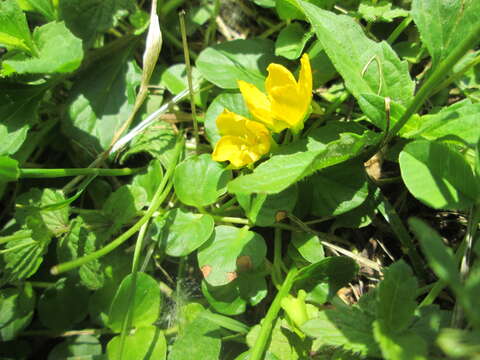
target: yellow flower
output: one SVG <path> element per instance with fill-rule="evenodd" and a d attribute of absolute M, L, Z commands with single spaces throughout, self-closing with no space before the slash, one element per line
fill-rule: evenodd
<path fill-rule="evenodd" d="M 225 109 L 218 117 L 216 121 L 217 127 L 222 137 L 216 144 L 212 157 L 213 161 L 230 161 L 233 168 L 239 168 L 255 162 L 263 155 L 269 152 L 271 145 L 271 138 L 269 130 L 261 123 L 249 120 L 242 116 L 229 111 Z"/>
<path fill-rule="evenodd" d="M 298 133 L 303 127 L 303 121 L 308 112 L 312 97 L 312 74 L 308 55 L 304 54 L 301 59 L 301 68 L 298 83 L 295 79 L 292 73 L 282 65 L 272 63 L 267 67 L 268 75 L 265 84 L 267 95 L 262 92 L 252 84 L 239 80 L 238 85 L 250 112 L 255 118 L 263 123 L 274 132 L 279 132 L 287 128 L 291 128 L 294 133 Z"/>

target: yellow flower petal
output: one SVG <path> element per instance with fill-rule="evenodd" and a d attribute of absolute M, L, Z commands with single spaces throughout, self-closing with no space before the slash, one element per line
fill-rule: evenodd
<path fill-rule="evenodd" d="M 309 105 L 311 101 L 312 97 L 312 86 L 313 88 L 312 72 L 311 68 L 308 54 L 305 53 L 301 58 L 301 68 L 299 76 L 298 86 L 299 88 L 300 94 L 305 100 Z"/>
<path fill-rule="evenodd" d="M 217 143 L 211 158 L 216 161 L 230 161 L 233 168 L 239 168 L 259 160 L 262 156 L 270 151 L 272 141 L 268 129 L 261 123 L 250 120 L 242 116 L 226 110 L 223 111 L 216 120 L 218 128 L 222 137 Z"/>
<path fill-rule="evenodd" d="M 265 86 L 268 94 L 277 87 L 289 86 L 289 85 L 297 87 L 297 83 L 292 73 L 286 68 L 282 65 L 273 63 L 267 67 L 268 74 L 267 78 L 265 82 Z"/>
<path fill-rule="evenodd" d="M 307 54 L 303 54 L 301 61 L 301 69 L 298 84 L 295 80 L 293 76 L 287 69 L 280 65 L 272 64 L 269 67 L 269 75 L 266 81 L 266 85 L 273 115 L 284 127 L 292 128 L 293 132 L 298 132 L 303 126 L 303 122 L 311 101 L 312 95 L 312 80 L 310 63 Z"/>
<path fill-rule="evenodd" d="M 267 96 L 262 92 L 254 85 L 241 80 L 240 79 L 237 83 L 247 106 L 247 107 L 254 118 L 264 123 L 268 127 L 272 127 L 274 122 L 271 111 L 270 102 Z"/>
<path fill-rule="evenodd" d="M 230 136 L 223 136 L 217 143 L 211 158 L 215 161 L 230 161 L 233 167 L 238 168 L 242 167 L 252 162 L 250 159 L 246 158 L 244 153 L 241 149 L 245 147 L 244 141 L 238 137 Z"/>

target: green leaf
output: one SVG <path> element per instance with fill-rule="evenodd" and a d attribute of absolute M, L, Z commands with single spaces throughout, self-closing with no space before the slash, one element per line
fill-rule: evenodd
<path fill-rule="evenodd" d="M 35 293 L 29 283 L 26 283 L 15 288 L 3 288 L 0 292 L 0 341 L 8 341 L 13 339 L 24 329 L 29 325 L 32 319 L 35 307 Z"/>
<path fill-rule="evenodd" d="M 124 278 L 118 289 L 111 305 L 108 321 L 108 326 L 115 331 L 120 331 L 125 318 L 130 311 L 132 312 L 131 319 L 131 325 L 138 328 L 151 325 L 157 320 L 160 312 L 161 304 L 161 298 L 160 289 L 156 280 L 145 273 L 140 272 L 135 274 L 131 274 Z"/>
<path fill-rule="evenodd" d="M 126 224 L 138 215 L 138 212 L 145 206 L 147 201 L 146 196 L 146 192 L 141 188 L 128 185 L 124 185 L 111 194 L 104 204 L 102 212 L 111 224 L 110 233 L 115 234 L 120 230 L 122 226 Z"/>
<path fill-rule="evenodd" d="M 130 157 L 131 155 L 145 152 L 149 154 L 160 161 L 164 167 L 168 168 L 174 154 L 174 148 L 177 140 L 177 136 L 170 125 L 164 125 L 160 124 L 157 126 L 151 126 L 149 127 L 139 135 L 133 139 L 128 150 L 122 155 L 121 162 L 124 163 L 126 159 Z"/>
<path fill-rule="evenodd" d="M 442 329 L 438 337 L 437 342 L 438 345 L 446 355 L 452 358 L 468 359 L 477 360 L 480 353 L 480 332 L 460 329 Z"/>
<path fill-rule="evenodd" d="M 20 224 L 25 224 L 27 217 L 33 217 L 47 229 L 50 236 L 58 236 L 68 231 L 69 227 L 69 207 L 64 207 L 57 210 L 43 210 L 42 208 L 65 200 L 63 192 L 59 190 L 47 188 L 41 189 L 35 188 L 31 188 L 29 192 L 21 194 L 16 200 L 16 212 L 15 217 Z"/>
<path fill-rule="evenodd" d="M 218 326 L 214 323 L 198 315 L 192 322 L 188 324 L 181 335 L 175 340 L 168 357 L 169 360 L 190 360 L 194 359 L 211 360 L 218 360 L 220 355 L 221 347 L 221 337 Z"/>
<path fill-rule="evenodd" d="M 323 247 L 319 238 L 315 235 L 303 232 L 292 232 L 292 239 L 291 243 L 297 250 L 300 255 L 306 260 L 311 263 L 316 263 L 321 261 L 325 256 Z"/>
<path fill-rule="evenodd" d="M 402 105 L 394 101 L 390 101 L 387 106 L 386 98 L 373 94 L 362 94 L 359 99 L 359 104 L 364 114 L 367 116 L 368 120 L 380 129 L 385 131 L 392 128 L 405 112 L 405 107 Z M 411 133 L 415 133 L 421 127 L 423 120 L 419 115 L 414 114 L 400 130 L 398 134 L 408 138 Z M 389 116 L 390 124 L 387 123 L 387 114 L 386 107 L 389 106 Z"/>
<path fill-rule="evenodd" d="M 49 354 L 47 360 L 57 360 L 72 359 L 72 358 L 84 360 L 92 360 L 96 358 L 95 355 L 102 355 L 102 346 L 97 338 L 91 335 L 80 335 L 71 337 L 55 346 Z"/>
<path fill-rule="evenodd" d="M 401 260 L 388 267 L 384 274 L 384 279 L 380 283 L 376 292 L 377 296 L 377 320 L 381 323 L 383 328 L 390 334 L 397 334 L 406 330 L 413 320 L 414 312 L 417 305 L 415 300 L 417 291 L 417 282 L 409 266 Z"/>
<path fill-rule="evenodd" d="M 357 99 L 363 94 L 375 94 L 390 98 L 406 106 L 413 96 L 414 84 L 410 77 L 406 61 L 402 62 L 386 42 L 377 43 L 367 37 L 359 25 L 352 17 L 344 15 L 337 15 L 331 12 L 323 10 L 313 4 L 303 1 L 299 1 L 307 18 L 312 25 L 320 42 L 334 65 L 345 81 L 347 87 Z"/>
<path fill-rule="evenodd" d="M 235 280 L 225 285 L 219 286 L 211 286 L 203 279 L 201 286 L 202 293 L 208 302 L 216 312 L 227 315 L 232 316 L 241 314 L 245 312 L 247 303 L 247 300 L 241 297 L 238 285 L 238 281 Z"/>
<path fill-rule="evenodd" d="M 127 254 L 122 250 L 116 250 L 107 256 L 100 259 L 102 265 L 101 269 L 104 279 L 104 283 L 103 287 L 95 291 L 90 298 L 89 307 L 89 313 L 94 322 L 104 327 L 108 324 L 108 315 L 112 301 L 124 277 L 130 273 L 131 263 L 131 255 Z"/>
<path fill-rule="evenodd" d="M 225 167 L 219 163 L 212 160 L 210 154 L 203 154 L 190 157 L 185 160 L 176 167 L 174 175 L 174 184 L 175 192 L 181 202 L 187 205 L 201 207 L 214 203 L 222 195 L 226 192 L 226 186 L 231 177 L 231 171 L 225 169 Z"/>
<path fill-rule="evenodd" d="M 305 18 L 300 8 L 295 0 L 276 0 L 276 8 L 279 18 L 283 20 L 290 20 L 297 19 L 304 20 Z"/>
<path fill-rule="evenodd" d="M 18 161 L 7 156 L 0 156 L 0 182 L 17 181 L 20 175 L 20 170 L 18 165 Z"/>
<path fill-rule="evenodd" d="M 114 135 L 128 118 L 132 110 L 135 96 L 135 88 L 140 82 L 140 72 L 133 62 L 127 60 L 131 54 L 131 50 L 135 42 L 128 46 L 115 53 L 109 53 L 108 57 L 99 59 L 81 73 L 71 90 L 67 115 L 62 124 L 64 133 L 77 144 L 89 153 L 99 153 L 109 146 Z"/>
<path fill-rule="evenodd" d="M 78 37 L 85 40 L 89 45 L 97 35 L 110 29 L 121 16 L 125 14 L 125 10 L 133 12 L 135 8 L 134 2 L 130 0 L 105 0 L 101 1 L 95 0 L 60 0 L 58 5 L 61 17 L 65 22 L 68 28 Z"/>
<path fill-rule="evenodd" d="M 313 32 L 311 31 L 306 32 L 302 26 L 298 23 L 291 23 L 282 29 L 279 34 L 275 43 L 275 55 L 284 57 L 290 60 L 298 59 L 301 55 L 307 42 L 308 42 L 313 35 Z"/>
<path fill-rule="evenodd" d="M 32 125 L 36 123 L 38 118 L 37 109 L 40 101 L 46 88 L 45 86 L 18 86 L 20 85 L 13 86 L 0 84 L 0 136 L 3 140 L 0 145 L 0 155 L 10 155 L 15 153 L 21 146 L 27 138 L 27 134 Z"/>
<path fill-rule="evenodd" d="M 145 171 L 140 174 L 135 175 L 132 182 L 132 193 L 139 193 L 134 188 L 138 187 L 143 189 L 146 194 L 146 201 L 151 202 L 155 193 L 157 189 L 160 184 L 163 177 L 163 171 L 160 160 L 154 159 L 149 163 L 148 167 Z"/>
<path fill-rule="evenodd" d="M 23 10 L 30 11 L 34 11 L 44 16 L 47 21 L 52 21 L 57 20 L 57 10 L 54 5 L 53 1 L 49 0 L 16 0 L 22 6 Z"/>
<path fill-rule="evenodd" d="M 264 240 L 259 234 L 249 231 L 247 227 L 242 228 L 238 228 L 231 226 L 222 226 L 215 227 L 214 236 L 198 250 L 198 262 L 206 281 L 211 285 L 216 286 L 225 285 L 237 278 L 239 272 L 246 271 L 258 268 L 265 261 L 266 247 Z"/>
<path fill-rule="evenodd" d="M 406 17 L 409 15 L 409 11 L 399 8 L 392 8 L 392 3 L 385 1 L 381 1 L 376 3 L 369 3 L 361 2 L 358 9 L 358 12 L 361 16 L 364 19 L 368 22 L 392 22 L 395 18 L 402 17 Z"/>
<path fill-rule="evenodd" d="M 309 339 L 301 339 L 297 334 L 293 332 L 286 319 L 278 318 L 273 327 L 269 342 L 266 347 L 266 353 L 265 360 L 269 359 L 288 360 L 307 359 L 308 354 L 311 343 Z M 254 325 L 248 334 L 246 340 L 251 349 L 257 341 L 260 330 L 260 325 Z M 242 359 L 249 359 L 249 356 Z"/>
<path fill-rule="evenodd" d="M 452 106 L 444 108 L 439 113 L 432 115 L 425 115 L 421 117 L 422 125 L 412 137 L 418 137 L 430 140 L 438 140 L 452 142 L 456 142 L 474 148 L 480 138 L 480 129 L 478 125 L 478 114 L 480 111 L 480 104 L 467 104 L 460 107 L 456 106 Z"/>
<path fill-rule="evenodd" d="M 309 178 L 308 181 L 311 185 L 312 193 L 312 214 L 321 217 L 340 215 L 357 207 L 365 201 L 368 195 L 368 189 L 363 162 L 354 162 L 350 161 L 329 167 L 320 171 Z"/>
<path fill-rule="evenodd" d="M 322 86 L 324 84 L 333 79 L 338 75 L 336 70 L 331 61 L 325 52 L 321 43 L 317 39 L 312 44 L 307 51 L 310 59 L 311 66 L 313 70 L 313 88 L 317 88 Z"/>
<path fill-rule="evenodd" d="M 26 229 L 19 230 L 12 235 L 17 238 L 8 242 L 4 250 L 3 259 L 2 277 L 0 284 L 7 283 L 14 283 L 20 280 L 26 279 L 33 275 L 38 269 L 43 260 L 42 256 L 47 250 L 48 245 L 50 241 L 50 236 L 46 230 L 44 225 L 37 218 L 29 217 L 26 220 Z"/>
<path fill-rule="evenodd" d="M 380 351 L 374 339 L 372 328 L 372 324 L 374 320 L 373 315 L 363 310 L 356 305 L 351 306 L 344 306 L 333 309 L 327 309 L 319 312 L 318 317 L 308 321 L 301 326 L 301 330 L 307 335 L 318 339 L 323 343 L 331 346 L 345 349 L 366 356 L 378 356 Z"/>
<path fill-rule="evenodd" d="M 248 194 L 255 193 L 274 194 L 282 191 L 291 185 L 316 171 L 345 161 L 359 154 L 365 146 L 373 143 L 374 139 L 368 131 L 362 134 L 363 127 L 350 123 L 336 123 L 330 122 L 327 126 L 314 130 L 308 138 L 297 141 L 281 148 L 279 152 L 255 168 L 252 174 L 239 176 L 228 184 L 228 191 L 232 193 L 241 193 Z"/>
<path fill-rule="evenodd" d="M 453 1 L 431 0 L 412 0 L 412 6 L 411 13 L 415 23 L 419 30 L 421 39 L 427 48 L 432 58 L 432 68 L 434 68 L 445 58 L 449 55 L 452 51 L 473 29 L 479 21 L 480 5 L 479 1 Z"/>
<path fill-rule="evenodd" d="M 421 337 L 414 333 L 410 333 L 392 334 L 385 329 L 386 324 L 385 324 L 380 321 L 374 321 L 373 326 L 375 339 L 380 346 L 384 360 L 428 360 L 427 356 L 428 352 L 427 345 Z"/>
<path fill-rule="evenodd" d="M 36 53 L 32 41 L 32 39 L 25 15 L 15 0 L 6 0 L 1 2 L 0 3 L 0 45 L 6 46 L 8 48 L 14 48 L 31 53 Z"/>
<path fill-rule="evenodd" d="M 198 315 L 205 319 L 213 322 L 218 325 L 226 329 L 233 331 L 237 333 L 246 334 L 249 330 L 249 326 L 248 326 L 241 322 L 232 318 L 207 311 L 204 311 Z"/>
<path fill-rule="evenodd" d="M 171 66 L 164 71 L 161 76 L 161 82 L 171 93 L 175 95 L 188 88 L 187 73 L 185 64 L 176 64 Z M 192 76 L 193 86 L 195 87 L 199 85 L 201 81 L 201 75 L 196 67 L 192 67 Z"/>
<path fill-rule="evenodd" d="M 439 278 L 447 283 L 456 292 L 457 296 L 463 293 L 462 289 L 460 276 L 452 250 L 448 247 L 444 245 L 443 241 L 439 234 L 429 226 L 419 219 L 415 218 L 411 218 L 409 221 L 409 225 L 419 241 L 423 251 L 431 268 Z"/>
<path fill-rule="evenodd" d="M 248 218 L 254 225 L 266 227 L 272 225 L 282 219 L 277 219 L 277 216 L 283 217 L 285 215 L 291 213 L 295 206 L 296 205 L 298 193 L 297 186 L 293 185 L 279 193 L 271 195 L 261 194 L 237 194 L 236 196 L 240 205 L 244 210 Z"/>
<path fill-rule="evenodd" d="M 477 261 L 474 266 L 470 271 L 469 275 L 465 282 L 464 289 L 465 292 L 464 305 L 467 313 L 467 317 L 472 324 L 475 329 L 480 329 L 480 314 L 478 310 L 480 305 L 480 300 L 478 295 L 480 291 L 480 266 Z"/>
<path fill-rule="evenodd" d="M 221 93 L 214 99 L 208 108 L 205 115 L 205 129 L 207 137 L 213 147 L 221 137 L 218 131 L 216 124 L 216 119 L 223 111 L 225 109 L 248 118 L 250 116 L 244 100 L 240 93 Z"/>
<path fill-rule="evenodd" d="M 83 54 L 82 41 L 74 36 L 65 26 L 64 22 L 52 22 L 36 28 L 33 34 L 33 41 L 38 53 L 36 57 L 26 57 L 23 55 L 15 56 L 4 61 L 9 68 L 19 74 L 40 74 L 67 73 L 72 72 L 79 67 L 83 58 Z"/>
<path fill-rule="evenodd" d="M 253 84 L 260 89 L 264 89 L 264 84 L 267 66 L 273 62 L 280 62 L 279 58 L 274 56 L 274 45 L 272 41 L 265 39 L 249 39 L 245 40 L 236 40 L 225 42 L 206 48 L 200 53 L 196 63 L 198 69 L 204 78 L 221 88 L 228 89 L 238 89 L 237 80 L 243 80 Z"/>
<path fill-rule="evenodd" d="M 465 209 L 478 201 L 479 186 L 471 167 L 462 155 L 454 149 L 442 143 L 419 140 L 407 144 L 400 153 L 399 160 L 402 178 L 409 191 L 418 199 L 427 205 L 436 209 Z"/>
<path fill-rule="evenodd" d="M 209 214 L 196 214 L 177 208 L 168 211 L 167 215 L 163 220 L 164 224 L 161 230 L 161 237 L 159 243 L 159 247 L 164 250 L 167 255 L 176 257 L 180 257 L 188 255 L 198 248 L 209 239 L 213 232 L 214 228 L 214 220 Z"/>
<path fill-rule="evenodd" d="M 152 326 L 138 328 L 134 333 L 127 336 L 122 351 L 121 344 L 121 336 L 117 336 L 110 340 L 107 346 L 108 359 L 118 359 L 122 358 L 130 360 L 166 360 L 167 344 L 164 334 L 159 328 Z"/>
<path fill-rule="evenodd" d="M 38 307 L 38 313 L 41 323 L 52 330 L 59 331 L 71 328 L 75 324 L 83 320 L 87 314 L 89 293 L 87 289 L 75 283 L 75 281 L 65 278 L 61 278 L 55 284 L 44 291 L 39 300 Z"/>
<path fill-rule="evenodd" d="M 337 292 L 340 288 L 348 284 L 358 272 L 358 265 L 350 258 L 338 256 L 340 257 L 326 257 L 315 263 L 300 269 L 295 279 L 294 288 L 297 289 L 303 289 L 308 292 L 315 288 L 320 283 L 328 283 L 327 294 L 328 299 L 331 299 Z"/>
<path fill-rule="evenodd" d="M 71 221 L 70 230 L 67 235 L 61 238 L 57 245 L 57 253 L 58 261 L 61 263 L 74 260 L 87 255 L 95 251 L 99 248 L 100 243 L 95 233 L 89 230 L 80 216 Z M 94 290 L 102 287 L 104 283 L 104 275 L 101 269 L 100 261 L 96 259 L 81 266 L 78 270 L 78 274 L 83 285 L 88 288 Z"/>

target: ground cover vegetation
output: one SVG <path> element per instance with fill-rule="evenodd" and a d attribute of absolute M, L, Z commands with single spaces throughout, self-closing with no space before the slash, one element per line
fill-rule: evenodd
<path fill-rule="evenodd" d="M 0 0 L 0 359 L 214 360 L 377 359 L 480 359 L 480 242 L 476 240 L 480 216 L 480 1 L 474 0 L 308 0 Z"/>

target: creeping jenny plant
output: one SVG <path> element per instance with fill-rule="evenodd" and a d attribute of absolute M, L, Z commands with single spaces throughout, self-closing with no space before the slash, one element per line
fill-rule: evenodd
<path fill-rule="evenodd" d="M 292 73 L 282 65 L 273 63 L 268 66 L 268 76 L 265 82 L 266 94 L 262 92 L 254 85 L 241 80 L 237 82 L 241 92 L 246 102 L 248 109 L 255 119 L 263 123 L 274 132 L 279 132 L 287 128 L 292 129 L 293 133 L 298 133 L 303 127 L 303 123 L 309 109 L 312 98 L 312 73 L 308 55 L 304 54 L 301 59 L 301 67 L 298 82 L 295 79 Z"/>

